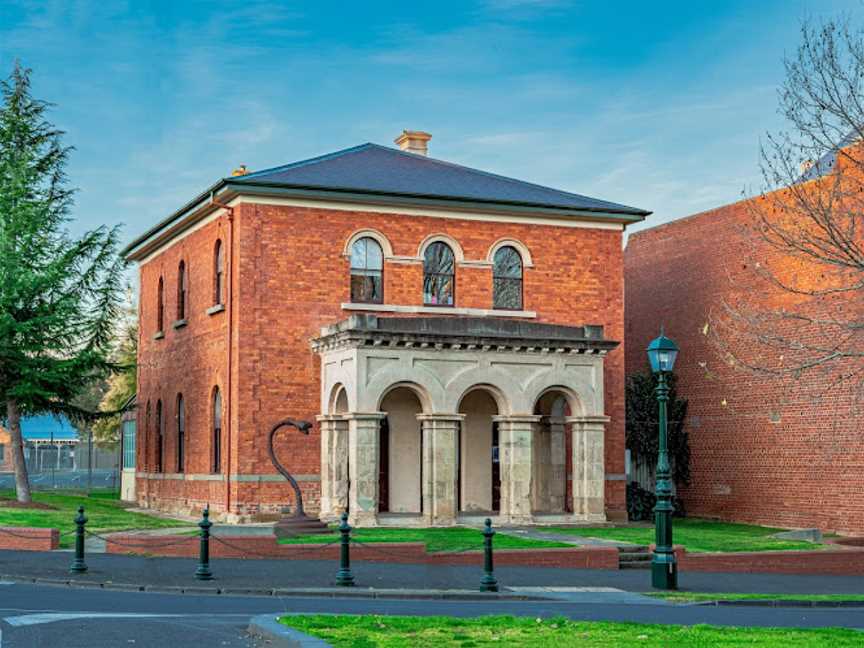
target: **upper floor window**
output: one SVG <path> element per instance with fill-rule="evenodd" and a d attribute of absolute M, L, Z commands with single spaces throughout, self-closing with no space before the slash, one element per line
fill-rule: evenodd
<path fill-rule="evenodd" d="M 177 320 L 186 320 L 187 291 L 187 276 L 186 265 L 184 261 L 180 261 L 178 269 L 177 298 Z"/>
<path fill-rule="evenodd" d="M 157 332 L 162 332 L 164 329 L 164 282 L 162 277 L 160 276 L 158 284 L 157 295 Z"/>
<path fill-rule="evenodd" d="M 184 400 L 182 394 L 178 394 L 177 399 L 177 435 L 176 458 L 177 463 L 176 468 L 177 473 L 183 473 L 185 466 L 185 433 L 186 433 Z"/>
<path fill-rule="evenodd" d="M 219 473 L 221 470 L 221 448 L 222 418 L 222 400 L 220 391 L 218 387 L 214 387 L 212 403 L 213 410 L 212 414 L 213 428 L 212 432 L 213 434 L 212 473 Z"/>
<path fill-rule="evenodd" d="M 215 242 L 214 253 L 214 305 L 219 305 L 223 304 L 223 288 L 224 266 L 224 258 L 221 239 Z"/>
<path fill-rule="evenodd" d="M 380 244 L 371 237 L 363 237 L 354 242 L 351 248 L 350 266 L 351 286 L 351 301 L 357 303 L 383 303 L 383 253 Z"/>
<path fill-rule="evenodd" d="M 455 298 L 455 258 L 452 249 L 445 243 L 437 241 L 430 244 L 426 249 L 424 255 L 424 272 L 423 297 L 425 305 L 446 306 L 453 306 Z"/>
<path fill-rule="evenodd" d="M 523 262 L 519 253 L 513 246 L 504 246 L 495 251 L 493 267 L 493 304 L 495 309 L 518 310 L 523 309 Z"/>

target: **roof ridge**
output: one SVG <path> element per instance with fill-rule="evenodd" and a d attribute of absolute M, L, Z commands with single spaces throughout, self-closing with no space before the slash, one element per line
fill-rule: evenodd
<path fill-rule="evenodd" d="M 266 174 L 274 173 L 318 163 L 337 157 L 375 146 L 381 146 L 370 142 L 367 142 L 362 144 L 306 159 L 258 171 L 245 174 L 241 176 L 234 176 L 224 179 L 229 180 L 243 180 Z"/>

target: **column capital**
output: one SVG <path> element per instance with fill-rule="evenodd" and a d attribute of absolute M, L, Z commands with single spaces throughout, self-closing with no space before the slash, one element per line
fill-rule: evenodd
<path fill-rule="evenodd" d="M 417 421 L 436 421 L 447 422 L 449 421 L 461 423 L 465 418 L 466 414 L 452 413 L 420 413 L 416 415 Z"/>
<path fill-rule="evenodd" d="M 491 417 L 493 421 L 499 423 L 538 423 L 542 421 L 543 417 L 542 415 L 496 415 Z"/>
<path fill-rule="evenodd" d="M 388 415 L 384 412 L 349 412 L 341 415 L 341 420 L 368 421 L 379 421 L 384 419 Z"/>
<path fill-rule="evenodd" d="M 600 415 L 590 415 L 586 416 L 575 416 L 565 417 L 564 421 L 569 424 L 578 423 L 585 424 L 604 425 L 610 422 L 611 420 L 610 416 Z"/>
<path fill-rule="evenodd" d="M 347 420 L 346 415 L 342 414 L 322 414 L 315 417 L 316 421 L 323 423 L 324 422 L 329 422 L 342 421 Z"/>

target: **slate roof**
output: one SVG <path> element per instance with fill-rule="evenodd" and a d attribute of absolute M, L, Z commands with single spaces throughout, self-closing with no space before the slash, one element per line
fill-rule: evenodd
<path fill-rule="evenodd" d="M 488 202 L 624 214 L 641 217 L 647 216 L 650 212 L 640 209 L 543 186 L 371 143 L 365 144 L 317 157 L 224 180 L 230 184 L 249 185 L 267 185 L 289 187 L 331 189 L 369 193 Z"/>

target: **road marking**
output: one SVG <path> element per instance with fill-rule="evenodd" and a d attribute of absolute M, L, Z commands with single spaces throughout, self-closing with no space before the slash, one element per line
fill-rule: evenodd
<path fill-rule="evenodd" d="M 11 626 L 16 627 L 35 625 L 61 621 L 81 619 L 122 618 L 173 618 L 187 616 L 180 614 L 159 614 L 137 613 L 111 613 L 86 612 L 82 613 L 44 613 L 5 617 L 3 620 Z"/>

